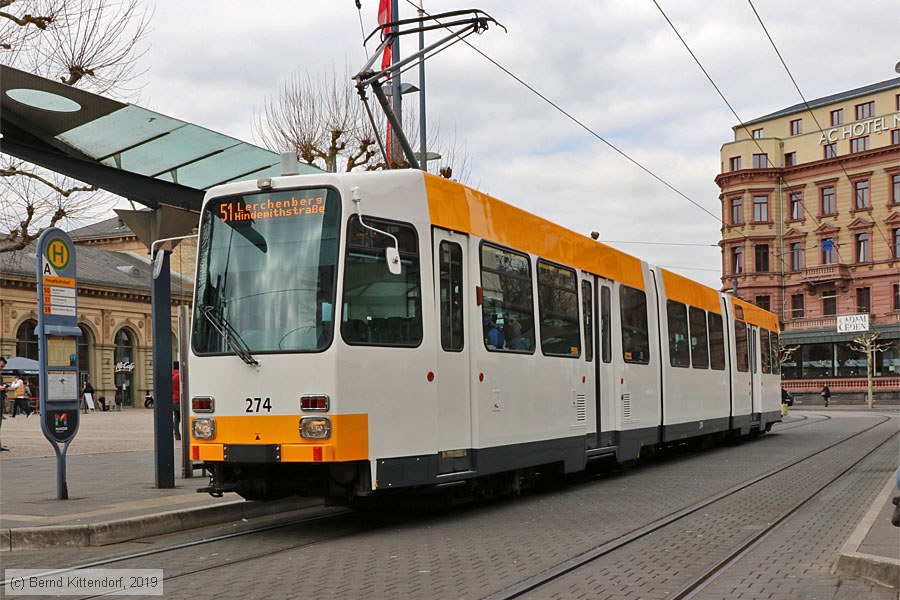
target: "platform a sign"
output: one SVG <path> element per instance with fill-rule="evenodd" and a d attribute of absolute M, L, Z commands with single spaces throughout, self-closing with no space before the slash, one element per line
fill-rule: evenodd
<path fill-rule="evenodd" d="M 40 402 L 41 424 L 45 436 L 54 448 L 57 458 L 57 486 L 59 499 L 68 499 L 65 456 L 69 444 L 77 432 L 79 424 L 79 402 L 77 338 L 82 334 L 77 324 L 77 287 L 75 247 L 68 235 L 60 228 L 50 228 L 40 236 L 37 246 L 38 325 L 36 329 L 39 344 Z"/>

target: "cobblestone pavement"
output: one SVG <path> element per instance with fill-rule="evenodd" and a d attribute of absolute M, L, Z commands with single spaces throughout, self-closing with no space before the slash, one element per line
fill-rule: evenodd
<path fill-rule="evenodd" d="M 438 512 L 362 512 L 346 519 L 286 528 L 147 558 L 115 567 L 164 568 L 166 597 L 191 599 L 233 597 L 272 598 L 484 598 L 617 537 L 803 455 L 817 450 L 875 423 L 875 415 L 850 411 L 828 413 L 834 418 L 823 420 L 813 413 L 797 415 L 758 440 L 677 457 L 614 474 L 573 478 L 559 486 L 514 498 Z M 671 578 L 705 560 L 710 561 L 736 538 L 748 537 L 762 525 L 767 514 L 789 505 L 807 478 L 825 480 L 827 472 L 863 453 L 865 444 L 899 430 L 896 417 L 889 424 L 802 464 L 806 467 L 726 503 L 726 508 L 684 520 L 656 534 L 629 556 L 619 555 L 612 564 L 599 565 L 533 597 L 658 598 L 671 588 Z M 704 592 L 704 598 L 840 598 L 896 599 L 896 591 L 831 576 L 830 568 L 842 544 L 884 484 L 886 472 L 897 464 L 896 447 L 874 456 L 854 475 L 783 524 L 782 528 Z M 71 566 L 75 557 L 58 552 L 27 557 L 36 568 Z M 146 540 L 141 546 L 145 548 L 166 540 Z M 195 575 L 186 574 L 201 568 L 210 569 Z"/>
<path fill-rule="evenodd" d="M 67 452 L 68 455 L 81 454 L 91 454 L 153 449 L 153 411 L 141 408 L 132 408 L 118 411 L 80 413 L 80 422 L 78 431 Z M 43 435 L 39 414 L 34 414 L 29 417 L 19 415 L 15 418 L 6 417 L 0 429 L 3 445 L 8 447 L 12 451 L 0 453 L 0 460 L 9 460 L 21 458 L 55 457 L 54 449 Z"/>
<path fill-rule="evenodd" d="M 884 439 L 884 429 L 862 434 L 855 441 L 822 452 L 811 459 L 657 531 L 640 541 L 573 572 L 532 594 L 527 598 L 628 598 L 663 599 L 724 556 L 728 555 L 777 518 L 868 452 L 878 440 Z M 710 599 L 751 598 L 795 599 L 800 598 L 832 598 L 839 589 L 843 597 L 892 598 L 895 593 L 864 582 L 844 581 L 830 575 L 830 569 L 844 542 L 897 466 L 896 435 L 893 444 L 887 444 L 848 475 L 847 479 L 832 488 L 784 524 L 748 557 L 709 587 L 701 597 Z"/>

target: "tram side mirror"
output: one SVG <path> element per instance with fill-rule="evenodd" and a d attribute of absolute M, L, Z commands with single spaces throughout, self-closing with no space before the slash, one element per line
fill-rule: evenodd
<path fill-rule="evenodd" d="M 388 247 L 386 250 L 386 258 L 388 267 L 391 274 L 396 275 L 401 275 L 401 263 L 398 248 L 396 247 Z"/>

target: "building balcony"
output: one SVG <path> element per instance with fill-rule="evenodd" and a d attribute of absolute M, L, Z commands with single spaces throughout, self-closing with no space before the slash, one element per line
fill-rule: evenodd
<path fill-rule="evenodd" d="M 828 284 L 843 288 L 847 288 L 852 278 L 849 267 L 844 264 L 830 264 L 804 268 L 800 276 L 800 281 L 809 289 L 815 286 Z"/>
<path fill-rule="evenodd" d="M 837 316 L 818 316 L 820 317 L 794 318 L 783 323 L 783 331 L 817 329 L 831 329 L 836 331 L 837 327 Z"/>

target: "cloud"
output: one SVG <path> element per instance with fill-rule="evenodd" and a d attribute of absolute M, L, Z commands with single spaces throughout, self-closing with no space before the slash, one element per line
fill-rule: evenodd
<path fill-rule="evenodd" d="M 731 140 L 736 119 L 653 4 L 605 0 L 557 2 L 542 0 L 482 0 L 476 4 L 509 29 L 493 27 L 469 42 L 714 215 L 720 214 L 716 176 L 720 171 L 720 145 Z M 490 193 L 585 234 L 596 228 L 606 240 L 715 244 L 721 235 L 719 222 L 632 164 L 470 48 L 461 43 L 429 60 L 427 86 L 428 119 L 464 142 L 472 162 L 472 178 Z M 375 28 L 376 0 L 363 0 L 362 23 L 353 2 L 267 0 L 251 6 L 231 0 L 193 0 L 174 9 L 155 11 L 147 64 L 152 70 L 142 98 L 149 107 L 249 141 L 253 114 L 294 70 L 325 71 L 332 66 L 357 68 L 364 63 L 363 35 Z M 808 100 L 891 78 L 900 50 L 895 0 L 872 0 L 865 5 L 837 0 L 808 3 L 756 0 L 754 4 Z M 749 120 L 801 101 L 748 3 L 657 0 L 741 119 Z M 682 273 L 718 287 L 722 256 L 718 247 L 622 244 L 620 248 L 656 263 L 683 267 Z M 428 0 L 426 10 L 436 12 L 461 8 L 459 2 Z M 401 0 L 401 17 L 413 17 L 415 8 Z M 412 38 L 402 40 L 404 52 L 417 44 Z M 406 78 L 416 83 L 415 69 Z M 414 95 L 406 106 L 417 105 Z"/>

